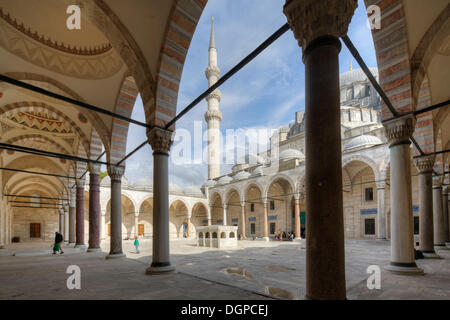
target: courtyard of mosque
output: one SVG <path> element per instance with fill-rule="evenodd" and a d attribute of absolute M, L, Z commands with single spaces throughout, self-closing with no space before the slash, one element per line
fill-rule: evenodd
<path fill-rule="evenodd" d="M 272 241 L 268 242 L 248 240 L 239 241 L 237 248 L 220 250 L 197 247 L 195 241 L 183 239 L 170 241 L 172 262 L 177 271 L 171 274 L 155 276 L 145 276 L 145 269 L 151 261 L 152 240 L 141 240 L 140 254 L 136 253 L 132 241 L 124 241 L 124 252 L 128 258 L 108 261 L 104 259 L 109 247 L 109 241 L 102 242 L 103 252 L 85 253 L 73 248 L 65 248 L 65 254 L 53 256 L 50 250 L 51 242 L 39 242 L 23 244 L 12 244 L 3 252 L 0 261 L 1 275 L 0 299 L 204 299 L 285 299 L 290 300 L 305 299 L 305 242 Z M 438 260 L 422 259 L 417 260 L 417 265 L 425 271 L 425 275 L 411 277 L 393 274 L 384 270 L 389 260 L 390 250 L 389 241 L 363 240 L 346 240 L 346 282 L 348 299 L 410 299 L 417 300 L 450 298 L 450 250 L 438 250 L 439 255 L 443 258 Z M 81 271 L 81 290 L 69 290 L 66 284 L 67 278 L 71 275 L 66 272 L 68 265 L 78 265 Z M 368 277 L 367 268 L 371 265 L 379 266 L 381 271 L 381 289 L 368 289 L 367 282 Z"/>

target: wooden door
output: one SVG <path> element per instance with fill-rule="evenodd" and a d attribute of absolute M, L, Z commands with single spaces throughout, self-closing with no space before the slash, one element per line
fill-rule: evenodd
<path fill-rule="evenodd" d="M 30 238 L 40 238 L 41 236 L 41 232 L 40 223 L 30 223 Z"/>
<path fill-rule="evenodd" d="M 138 224 L 138 234 L 139 236 L 143 236 L 144 234 L 144 224 Z"/>

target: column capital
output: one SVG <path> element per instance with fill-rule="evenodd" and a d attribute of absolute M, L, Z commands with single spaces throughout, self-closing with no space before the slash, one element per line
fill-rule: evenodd
<path fill-rule="evenodd" d="M 125 170 L 125 168 L 121 166 L 114 166 L 112 165 L 107 167 L 108 174 L 111 180 L 111 182 L 113 181 L 117 181 L 121 182 L 121 180 Z"/>
<path fill-rule="evenodd" d="M 420 173 L 431 173 L 433 170 L 435 160 L 435 156 L 433 155 L 427 155 L 429 156 L 418 157 L 420 158 L 415 158 L 414 161 L 416 167 Z"/>
<path fill-rule="evenodd" d="M 442 176 L 433 176 L 432 180 L 433 188 L 434 189 L 442 189 L 442 185 L 443 181 Z"/>
<path fill-rule="evenodd" d="M 389 147 L 392 147 L 396 145 L 403 144 L 410 144 L 409 139 L 411 138 L 415 128 L 416 120 L 413 114 L 409 114 L 394 119 L 383 122 L 385 129 L 385 135 L 389 142 Z"/>
<path fill-rule="evenodd" d="M 305 50 L 312 41 L 323 36 L 332 36 L 339 38 L 347 34 L 349 24 L 358 5 L 357 0 L 323 0 L 319 1 L 315 0 L 286 0 L 283 11 L 298 43 Z"/>
<path fill-rule="evenodd" d="M 376 182 L 376 184 L 377 190 L 384 190 L 385 188 L 386 182 L 384 181 L 380 181 Z"/>
<path fill-rule="evenodd" d="M 85 182 L 85 178 L 82 179 L 76 179 L 76 187 L 79 188 L 84 188 L 86 180 Z"/>
<path fill-rule="evenodd" d="M 101 165 L 97 163 L 89 163 L 88 166 L 88 168 L 90 175 L 95 174 L 99 175 L 100 173 L 100 169 Z"/>
<path fill-rule="evenodd" d="M 240 203 L 241 207 L 245 207 L 246 203 L 245 201 L 241 201 Z"/>
<path fill-rule="evenodd" d="M 444 196 L 448 196 L 448 194 L 450 191 L 450 187 L 448 186 L 444 186 L 442 190 Z"/>
<path fill-rule="evenodd" d="M 226 210 L 228 208 L 228 204 L 224 203 L 223 205 L 223 209 Z"/>
<path fill-rule="evenodd" d="M 147 135 L 148 141 L 152 148 L 154 152 L 168 154 L 172 145 L 174 137 L 174 132 L 163 129 L 161 128 L 155 127 L 147 131 Z"/>

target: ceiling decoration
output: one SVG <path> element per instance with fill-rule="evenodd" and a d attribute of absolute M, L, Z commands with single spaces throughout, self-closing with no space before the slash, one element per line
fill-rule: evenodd
<path fill-rule="evenodd" d="M 8 14 L 2 13 L 0 21 L 0 45 L 10 52 L 34 64 L 64 75 L 84 79 L 102 79 L 110 77 L 116 74 L 123 67 L 123 62 L 115 50 L 111 50 L 110 45 L 100 45 L 96 47 L 89 48 L 85 47 L 77 49 L 75 45 L 71 46 L 63 45 L 62 42 L 58 42 L 43 38 L 22 25 L 17 26 L 18 22 L 12 23 L 8 22 L 5 17 L 11 20 Z"/>
<path fill-rule="evenodd" d="M 43 34 L 39 35 L 37 31 L 32 31 L 29 26 L 28 28 L 24 26 L 23 22 L 19 24 L 16 19 L 11 17 L 9 13 L 5 13 L 0 6 L 0 18 L 2 19 L 14 28 L 19 31 L 31 38 L 45 45 L 57 50 L 68 53 L 78 55 L 82 55 L 91 56 L 103 54 L 107 52 L 112 49 L 112 45 L 109 43 L 103 44 L 93 47 L 80 47 L 73 45 L 67 45 L 62 42 L 55 41 L 50 39 L 50 37 L 46 38 Z"/>
<path fill-rule="evenodd" d="M 57 133 L 72 133 L 72 130 L 62 121 L 55 118 L 51 116 L 46 113 L 40 112 L 28 111 L 30 112 L 20 112 L 10 115 L 8 119 L 22 125 L 32 128 L 45 131 Z"/>

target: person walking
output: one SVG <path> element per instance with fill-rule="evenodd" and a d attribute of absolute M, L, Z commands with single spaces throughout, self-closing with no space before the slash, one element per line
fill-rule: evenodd
<path fill-rule="evenodd" d="M 64 254 L 61 244 L 63 243 L 63 236 L 59 232 L 55 232 L 55 239 L 53 249 L 53 254 L 56 254 L 56 252 L 60 252 L 60 254 Z"/>
<path fill-rule="evenodd" d="M 138 254 L 140 253 L 139 248 L 139 241 L 137 236 L 135 236 L 135 238 L 134 245 L 136 249 L 136 253 Z"/>

